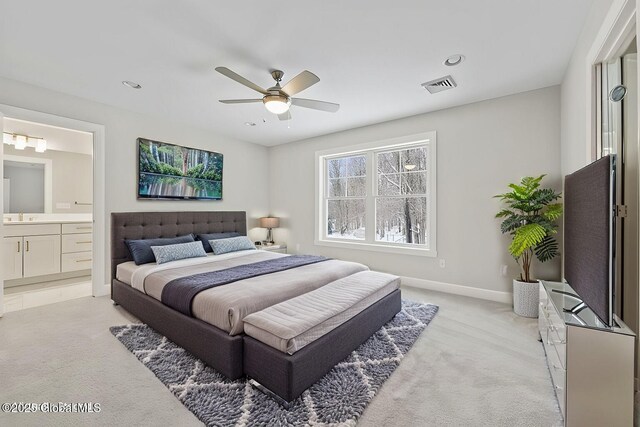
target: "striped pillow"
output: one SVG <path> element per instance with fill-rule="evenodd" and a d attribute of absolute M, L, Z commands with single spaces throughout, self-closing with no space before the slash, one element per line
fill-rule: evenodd
<path fill-rule="evenodd" d="M 157 264 L 162 264 L 167 262 L 190 258 L 201 257 L 206 257 L 207 255 L 201 242 L 199 241 L 186 243 L 158 246 L 151 246 L 151 249 L 155 257 Z"/>

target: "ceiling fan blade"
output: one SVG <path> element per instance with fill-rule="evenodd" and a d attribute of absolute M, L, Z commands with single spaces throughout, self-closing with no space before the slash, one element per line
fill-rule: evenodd
<path fill-rule="evenodd" d="M 292 98 L 291 101 L 292 105 L 295 105 L 301 107 L 319 110 L 329 112 L 335 113 L 339 110 L 340 106 L 339 104 L 321 101 L 308 99 L 298 98 Z"/>
<path fill-rule="evenodd" d="M 229 100 L 219 100 L 219 102 L 226 104 L 236 104 L 249 103 L 262 102 L 262 99 L 233 99 Z"/>
<path fill-rule="evenodd" d="M 290 120 L 292 119 L 290 110 L 289 110 L 284 113 L 278 115 L 279 120 L 283 121 Z"/>
<path fill-rule="evenodd" d="M 287 95 L 292 96 L 302 91 L 319 82 L 320 80 L 316 75 L 306 70 L 296 76 L 281 88 Z"/>
<path fill-rule="evenodd" d="M 267 91 L 259 86 L 236 73 L 229 69 L 225 67 L 216 67 L 215 70 L 229 78 L 256 91 L 265 95 L 269 94 Z"/>

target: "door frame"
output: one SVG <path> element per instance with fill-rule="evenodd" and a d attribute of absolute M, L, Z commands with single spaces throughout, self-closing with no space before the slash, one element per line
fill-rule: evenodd
<path fill-rule="evenodd" d="M 108 284 L 105 284 L 105 249 L 106 235 L 105 190 L 106 170 L 105 163 L 105 126 L 103 125 L 42 112 L 30 110 L 4 104 L 0 104 L 0 119 L 9 118 L 28 121 L 86 132 L 93 134 L 93 226 L 92 267 L 92 296 L 99 296 L 108 295 L 110 291 Z M 2 280 L 0 291 L 0 317 L 2 314 L 2 299 L 4 292 L 4 281 Z M 0 151 L 0 160 L 4 159 L 3 147 Z M 2 221 L 0 223 L 0 234 L 4 234 Z M 0 161 L 0 172 L 2 172 L 2 161 Z M 0 208 L 3 208 L 2 204 L 0 200 Z"/>
<path fill-rule="evenodd" d="M 624 46 L 628 45 L 633 38 L 638 36 L 638 29 L 640 29 L 640 16 L 637 12 L 637 0 L 614 0 L 596 36 L 587 56 L 586 66 L 587 84 L 586 91 L 588 104 L 586 121 L 587 129 L 586 165 L 596 159 L 592 157 L 593 148 L 598 142 L 599 124 L 595 113 L 599 107 L 598 105 L 597 86 L 599 79 L 595 65 L 606 61 L 621 55 Z M 636 367 L 635 390 L 640 390 L 640 382 L 637 376 L 640 372 L 640 341 L 636 340 Z M 640 82 L 640 66 L 637 76 Z M 640 143 L 640 134 L 638 140 Z"/>

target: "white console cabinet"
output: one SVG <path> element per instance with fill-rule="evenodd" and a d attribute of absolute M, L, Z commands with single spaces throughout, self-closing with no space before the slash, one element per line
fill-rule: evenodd
<path fill-rule="evenodd" d="M 580 303 L 574 290 L 566 283 L 540 281 L 539 330 L 553 384 L 566 426 L 584 427 L 593 426 L 633 426 L 634 393 L 634 353 L 635 337 L 632 331 L 616 317 L 616 327 L 609 327 L 603 324 L 588 307 L 574 314 L 568 311 Z"/>

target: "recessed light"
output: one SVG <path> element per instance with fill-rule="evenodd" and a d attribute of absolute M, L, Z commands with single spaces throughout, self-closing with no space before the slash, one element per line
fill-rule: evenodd
<path fill-rule="evenodd" d="M 125 81 L 127 80 L 123 81 L 122 80 L 122 84 L 133 89 L 140 89 L 143 87 L 139 84 L 131 81 Z"/>
<path fill-rule="evenodd" d="M 465 58 L 464 55 L 459 54 L 455 54 L 450 56 L 445 60 L 443 64 L 447 66 L 454 66 L 458 65 L 463 62 Z"/>
<path fill-rule="evenodd" d="M 245 125 L 251 127 L 256 126 L 256 123 L 252 122 L 245 122 Z"/>

